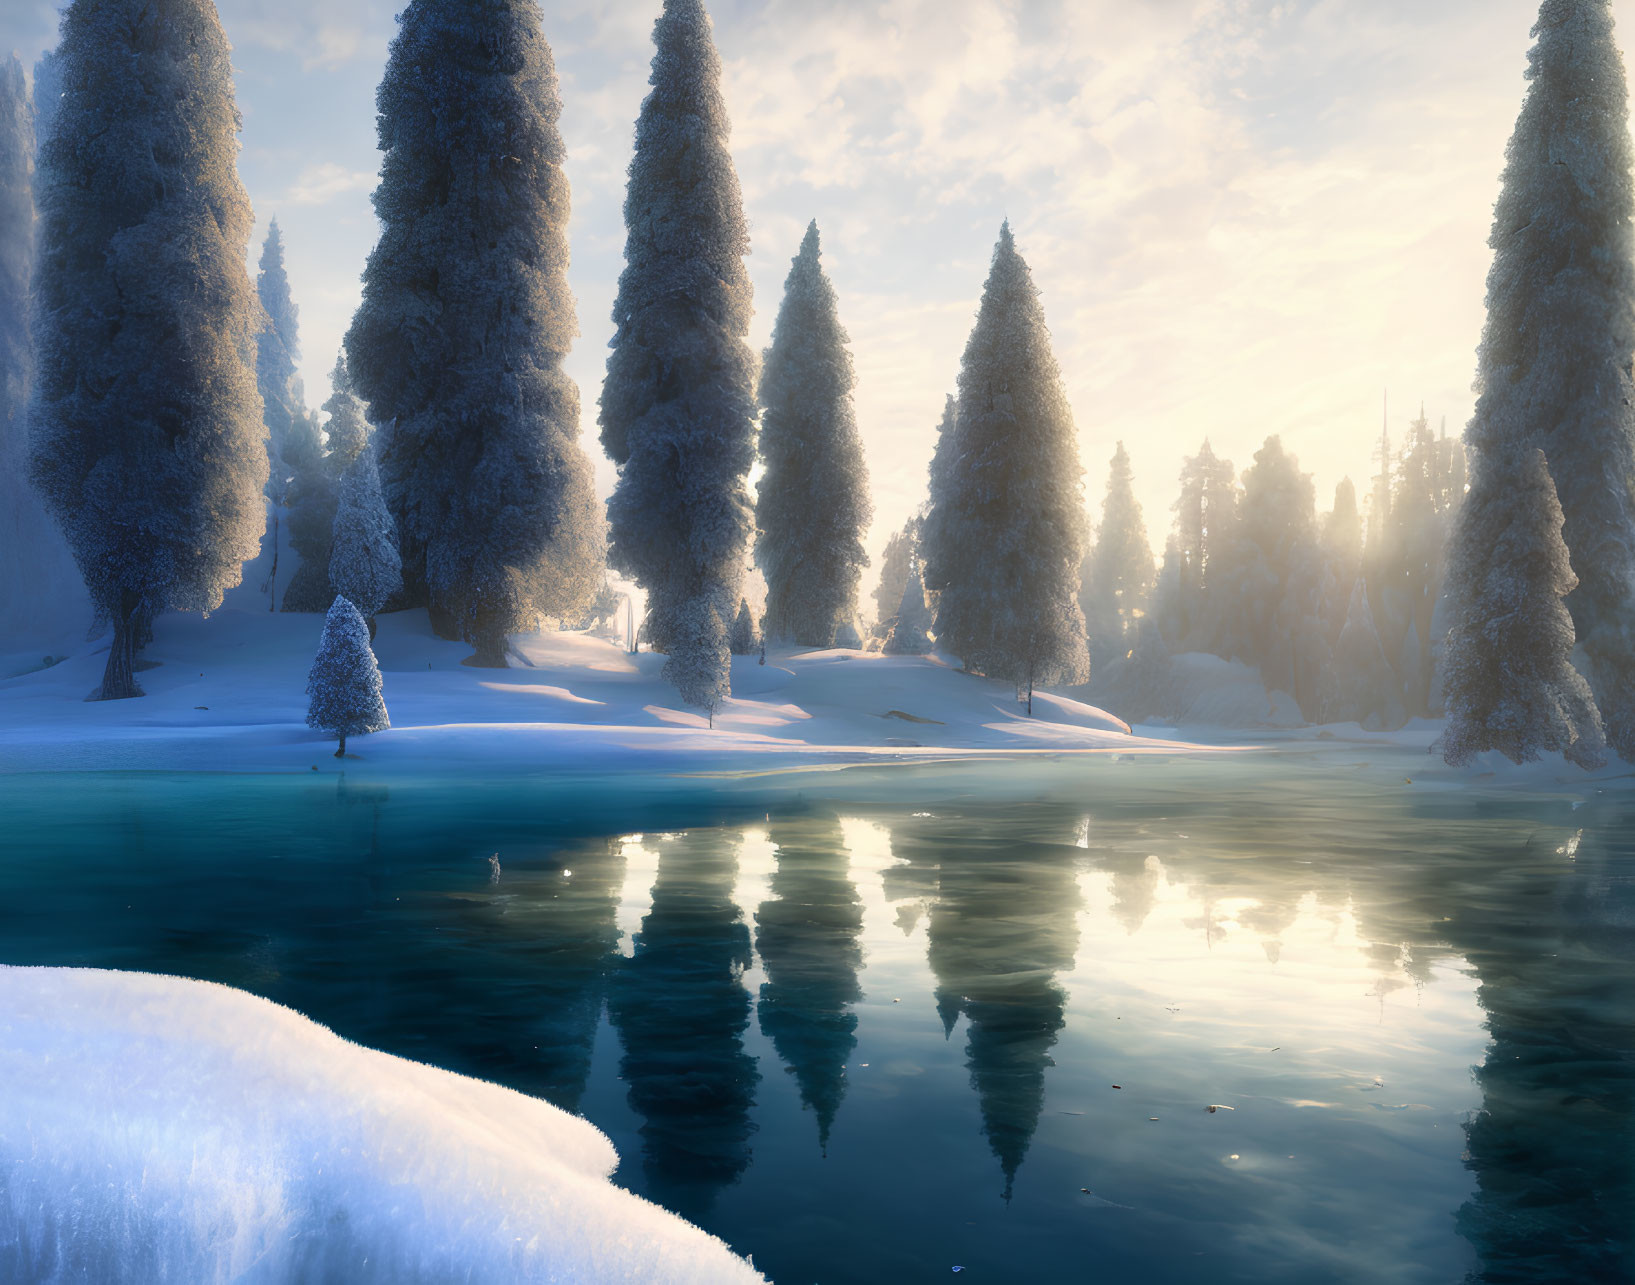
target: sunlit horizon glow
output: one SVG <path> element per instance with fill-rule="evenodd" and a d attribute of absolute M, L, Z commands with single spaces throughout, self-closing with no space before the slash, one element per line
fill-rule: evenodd
<path fill-rule="evenodd" d="M 887 537 L 919 505 L 944 394 L 952 389 L 1000 223 L 1008 217 L 1040 290 L 1080 434 L 1087 504 L 1096 517 L 1115 441 L 1128 447 L 1152 543 L 1162 549 L 1181 460 L 1205 438 L 1242 471 L 1268 434 L 1279 434 L 1315 479 L 1320 510 L 1347 474 L 1365 495 L 1383 412 L 1395 440 L 1420 409 L 1457 435 L 1470 415 L 1491 212 L 1506 143 L 1521 102 L 1535 0 L 1340 3 L 1336 0 L 1087 0 L 842 0 L 819 7 L 778 0 L 713 0 L 735 155 L 753 236 L 754 346 L 766 345 L 790 262 L 808 220 L 816 217 L 858 368 L 857 400 L 876 505 L 865 600 Z M 270 217 L 279 218 L 301 322 L 301 369 L 310 405 L 320 404 L 377 227 L 369 201 L 378 164 L 373 101 L 399 5 L 368 0 L 221 0 L 244 120 L 240 171 L 259 217 L 252 260 Z M 595 416 L 624 237 L 621 209 L 634 120 L 645 89 L 657 1 L 566 0 L 546 7 L 545 30 L 560 72 L 573 199 L 571 274 L 583 334 L 568 363 L 584 394 L 583 440 L 605 496 L 614 476 L 597 443 Z M 8 7 L 0 37 L 29 63 L 54 42 L 56 4 L 36 0 Z M 1624 31 L 1635 29 L 1635 0 L 1613 4 Z"/>

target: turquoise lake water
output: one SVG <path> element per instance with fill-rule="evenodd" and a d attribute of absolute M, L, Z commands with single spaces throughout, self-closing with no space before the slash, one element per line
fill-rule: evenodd
<path fill-rule="evenodd" d="M 1431 791 L 1413 784 L 1399 755 L 1338 750 L 1219 758 L 906 768 L 734 779 L 391 781 L 345 776 L 41 776 L 0 778 L 0 962 L 142 969 L 223 981 L 291 1006 L 357 1041 L 542 1096 L 595 1122 L 620 1150 L 618 1181 L 716 1232 L 782 1285 L 936 1281 L 1275 1282 L 1629 1281 L 1635 1273 L 1635 788 Z"/>

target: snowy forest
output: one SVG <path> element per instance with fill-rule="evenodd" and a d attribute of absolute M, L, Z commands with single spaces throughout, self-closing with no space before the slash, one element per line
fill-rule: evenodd
<path fill-rule="evenodd" d="M 1179 464 L 1171 513 L 1142 514 L 1124 444 L 1103 442 L 1070 408 L 1047 322 L 1050 282 L 1036 282 L 1009 221 L 1002 227 L 925 473 L 924 501 L 871 569 L 865 547 L 874 508 L 850 342 L 815 219 L 793 257 L 768 349 L 750 348 L 749 236 L 711 20 L 700 0 L 667 0 L 654 26 L 650 87 L 636 118 L 613 337 L 593 416 L 618 480 L 603 503 L 581 425 L 581 391 L 562 368 L 580 328 L 566 278 L 570 205 L 560 88 L 539 5 L 527 0 L 471 6 L 416 0 L 403 10 L 379 92 L 378 238 L 324 405 L 310 407 L 297 371 L 300 317 L 276 220 L 248 271 L 253 211 L 235 170 L 240 129 L 227 34 L 209 0 L 77 3 L 64 11 L 59 45 L 30 70 L 13 57 L 0 75 L 0 354 L 5 366 L 2 617 L 12 629 L 69 608 L 112 635 L 100 697 L 138 697 L 140 655 L 161 612 L 213 612 L 241 582 L 273 612 L 329 614 L 344 601 L 373 637 L 378 614 L 424 607 L 437 635 L 470 644 L 474 666 L 506 668 L 512 635 L 552 627 L 598 630 L 667 656 L 664 674 L 682 701 L 711 715 L 731 693 L 731 657 L 782 647 L 943 656 L 963 671 L 1012 684 L 1030 714 L 1035 688 L 1067 689 L 1133 723 L 1339 724 L 1379 731 L 1446 717 L 1442 751 L 1453 764 L 1492 748 L 1520 761 L 1554 750 L 1585 766 L 1635 754 L 1635 430 L 1631 408 L 1635 265 L 1626 82 L 1606 3 L 1554 0 L 1544 4 L 1494 220 L 1476 413 L 1464 433 L 1421 410 L 1404 435 L 1378 434 L 1374 473 L 1322 496 L 1277 435 L 1236 466 L 1204 441 Z"/>

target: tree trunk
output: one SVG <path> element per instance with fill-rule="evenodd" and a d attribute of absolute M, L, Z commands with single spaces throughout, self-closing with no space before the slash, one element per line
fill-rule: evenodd
<path fill-rule="evenodd" d="M 370 615 L 367 619 L 366 624 L 371 645 L 375 639 L 377 630 L 377 623 L 375 615 Z"/>
<path fill-rule="evenodd" d="M 1033 718 L 1034 667 L 1034 662 L 1030 657 L 1029 668 L 1027 698 L 1027 717 Z"/>
<path fill-rule="evenodd" d="M 114 616 L 114 636 L 100 694 L 98 700 L 114 700 L 138 697 L 143 694 L 135 685 L 133 663 L 139 634 L 143 626 L 142 596 L 133 591 L 124 589 L 121 593 L 119 607 Z"/>
<path fill-rule="evenodd" d="M 463 662 L 471 667 L 503 669 L 510 667 L 505 655 L 507 640 L 505 631 L 479 619 L 476 623 L 471 640 L 474 650 L 474 655 Z"/>
<path fill-rule="evenodd" d="M 346 736 L 343 734 L 339 734 L 339 745 L 334 757 L 339 758 L 344 758 L 346 749 Z"/>
<path fill-rule="evenodd" d="M 451 641 L 461 641 L 461 635 L 456 614 L 435 601 L 428 605 L 428 614 L 432 628 L 437 637 Z"/>

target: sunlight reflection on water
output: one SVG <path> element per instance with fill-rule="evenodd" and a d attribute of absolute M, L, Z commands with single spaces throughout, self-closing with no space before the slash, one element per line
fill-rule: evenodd
<path fill-rule="evenodd" d="M 1401 767 L 1317 759 L 1233 764 L 876 773 L 639 800 L 610 783 L 293 782 L 287 778 L 47 777 L 0 779 L 10 833 L 0 875 L 0 960 L 168 970 L 238 984 L 300 1009 L 354 1039 L 546 1096 L 604 1127 L 624 1157 L 619 1181 L 705 1223 L 781 1280 L 917 1281 L 963 1266 L 966 1279 L 1109 1281 L 1452 1281 L 1472 1270 L 1536 1281 L 1618 1279 L 1630 1261 L 1632 1066 L 1630 807 L 1617 796 L 1406 794 Z"/>

